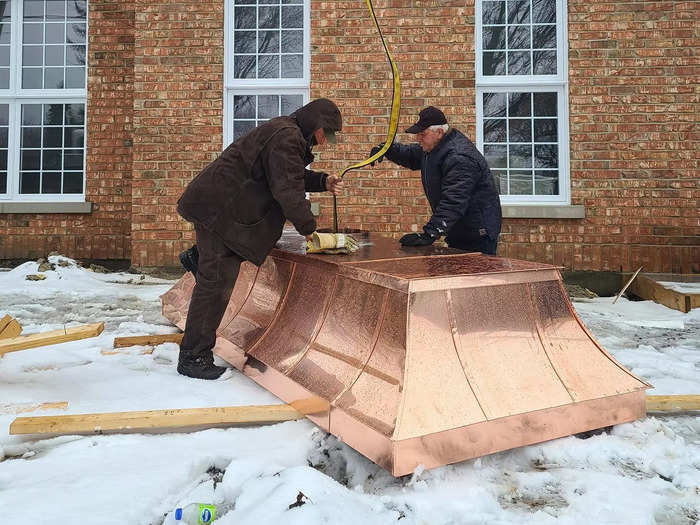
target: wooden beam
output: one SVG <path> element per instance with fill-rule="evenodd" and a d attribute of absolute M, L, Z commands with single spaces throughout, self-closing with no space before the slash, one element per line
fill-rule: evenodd
<path fill-rule="evenodd" d="M 665 395 L 652 396 L 648 395 L 646 398 L 646 410 L 649 412 L 663 412 L 686 411 L 696 411 L 700 410 L 700 395 Z"/>
<path fill-rule="evenodd" d="M 629 289 L 631 293 L 643 299 L 653 301 L 679 311 L 687 313 L 691 307 L 689 294 L 685 294 L 666 288 L 652 279 L 642 274 L 637 277 L 631 284 Z"/>
<path fill-rule="evenodd" d="M 137 345 L 152 346 L 168 342 L 180 343 L 183 337 L 184 333 L 177 333 L 175 334 L 145 335 L 146 336 L 114 337 L 113 348 L 119 348 Z"/>
<path fill-rule="evenodd" d="M 6 353 L 37 347 L 56 344 L 71 341 L 94 337 L 102 333 L 105 324 L 101 322 L 100 323 L 88 324 L 46 332 L 42 332 L 33 334 L 0 340 L 0 357 Z"/>
<path fill-rule="evenodd" d="M 291 405 L 280 404 L 275 405 L 219 407 L 125 412 L 26 417 L 18 417 L 10 424 L 10 434 L 101 434 L 106 432 L 133 431 L 158 431 L 196 427 L 227 426 L 238 424 L 251 424 L 272 423 L 299 419 L 305 416 Z"/>
<path fill-rule="evenodd" d="M 21 334 L 22 328 L 19 322 L 15 319 L 8 315 L 5 315 L 0 321 L 0 339 L 15 337 Z"/>
<path fill-rule="evenodd" d="M 22 403 L 0 404 L 0 414 L 13 414 L 24 413 L 42 410 L 64 410 L 68 408 L 68 401 L 62 401 L 60 402 L 30 403 Z"/>

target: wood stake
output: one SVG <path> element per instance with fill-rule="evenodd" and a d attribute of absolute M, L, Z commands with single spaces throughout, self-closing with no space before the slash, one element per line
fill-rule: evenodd
<path fill-rule="evenodd" d="M 663 412 L 686 411 L 696 411 L 700 410 L 700 395 L 660 395 L 656 396 L 646 396 L 646 408 L 647 412 Z"/>
<path fill-rule="evenodd" d="M 640 266 L 638 269 L 632 276 L 618 293 L 612 303 L 614 305 L 621 295 L 622 295 L 632 282 L 637 276 L 641 270 L 642 270 L 643 266 Z"/>
<path fill-rule="evenodd" d="M 0 339 L 15 337 L 21 334 L 22 328 L 19 322 L 15 319 L 8 315 L 5 315 L 0 321 Z"/>
<path fill-rule="evenodd" d="M 62 401 L 60 402 L 30 403 L 24 403 L 6 404 L 0 405 L 0 414 L 14 414 L 30 412 L 41 410 L 48 410 L 57 409 L 64 410 L 68 408 L 68 401 Z"/>
<path fill-rule="evenodd" d="M 149 335 L 142 336 L 116 337 L 114 340 L 113 347 L 116 348 L 132 346 L 136 345 L 153 346 L 168 342 L 180 343 L 183 337 L 184 333 L 178 333 L 176 334 L 171 334 Z"/>
<path fill-rule="evenodd" d="M 276 405 L 219 407 L 106 413 L 82 414 L 55 416 L 17 417 L 10 425 L 10 434 L 100 434 L 112 431 L 159 431 L 195 427 L 230 426 L 236 424 L 249 424 L 272 423 L 300 419 L 305 416 L 290 405 L 281 404 Z"/>
<path fill-rule="evenodd" d="M 105 324 L 101 322 L 99 323 L 89 324 L 73 327 L 21 336 L 0 340 L 0 357 L 7 353 L 37 347 L 56 344 L 71 341 L 94 337 L 102 333 Z"/>

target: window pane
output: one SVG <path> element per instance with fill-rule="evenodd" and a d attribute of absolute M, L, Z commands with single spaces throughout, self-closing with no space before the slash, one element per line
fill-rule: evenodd
<path fill-rule="evenodd" d="M 63 45 L 58 46 L 56 45 L 49 46 L 45 46 L 44 50 L 45 52 L 45 66 L 64 66 L 64 55 L 65 49 Z"/>
<path fill-rule="evenodd" d="M 83 166 L 83 150 L 66 150 L 63 161 L 63 166 L 64 170 L 82 170 Z"/>
<path fill-rule="evenodd" d="M 87 17 L 87 0 L 69 0 L 67 4 L 67 18 L 71 20 L 85 20 Z"/>
<path fill-rule="evenodd" d="M 8 146 L 8 127 L 4 126 L 0 128 L 0 148 L 7 148 Z M 0 169 L 4 169 L 1 167 L 0 165 Z"/>
<path fill-rule="evenodd" d="M 254 29 L 256 21 L 256 7 L 236 7 L 234 11 L 234 29 Z"/>
<path fill-rule="evenodd" d="M 255 122 L 247 121 L 240 121 L 234 120 L 234 140 L 236 140 L 255 128 Z"/>
<path fill-rule="evenodd" d="M 0 193 L 4 193 L 3 194 L 7 192 L 7 172 L 3 171 L 4 172 L 0 172 Z"/>
<path fill-rule="evenodd" d="M 557 92 L 537 92 L 533 94 L 534 110 L 534 116 L 557 116 Z"/>
<path fill-rule="evenodd" d="M 8 46 L 0 46 L 0 66 L 9 66 L 10 64 L 10 47 Z"/>
<path fill-rule="evenodd" d="M 508 49 L 527 49 L 531 48 L 530 35 L 530 25 L 526 26 L 510 26 L 508 29 Z"/>
<path fill-rule="evenodd" d="M 9 44 L 11 41 L 11 25 L 8 23 L 0 23 L 0 44 Z"/>
<path fill-rule="evenodd" d="M 558 168 L 558 148 L 556 144 L 535 144 L 535 167 L 540 168 Z"/>
<path fill-rule="evenodd" d="M 556 23 L 556 0 L 533 0 L 532 7 L 532 15 L 534 23 Z"/>
<path fill-rule="evenodd" d="M 236 55 L 234 57 L 234 78 L 255 78 L 256 56 Z"/>
<path fill-rule="evenodd" d="M 482 18 L 483 24 L 505 24 L 505 0 L 501 1 L 484 1 L 482 4 Z"/>
<path fill-rule="evenodd" d="M 43 44 L 43 27 L 41 24 L 31 23 L 25 23 L 23 26 L 23 43 L 28 44 Z"/>
<path fill-rule="evenodd" d="M 497 117 L 499 116 L 506 117 L 506 93 L 484 93 L 483 97 L 484 117 Z"/>
<path fill-rule="evenodd" d="M 78 194 L 83 192 L 83 173 L 73 173 L 65 172 L 63 178 L 63 194 Z"/>
<path fill-rule="evenodd" d="M 508 117 L 522 117 L 531 115 L 531 93 L 509 93 L 509 97 Z"/>
<path fill-rule="evenodd" d="M 280 115 L 288 115 L 292 113 L 298 109 L 303 105 L 303 95 L 281 95 L 281 108 Z"/>
<path fill-rule="evenodd" d="M 508 184 L 507 171 L 496 170 L 492 170 L 492 174 L 499 192 L 499 193 L 503 195 L 508 194 Z"/>
<path fill-rule="evenodd" d="M 483 52 L 483 75 L 501 75 L 505 74 L 505 52 Z"/>
<path fill-rule="evenodd" d="M 24 20 L 32 19 L 35 20 L 43 20 L 44 16 L 44 4 L 43 0 L 24 0 L 23 5 Z"/>
<path fill-rule="evenodd" d="M 484 119 L 484 142 L 506 142 L 506 119 Z"/>
<path fill-rule="evenodd" d="M 39 150 L 28 150 L 22 152 L 21 159 L 20 169 L 25 170 L 39 170 L 41 161 L 41 155 Z"/>
<path fill-rule="evenodd" d="M 75 127 L 66 127 L 64 134 L 64 146 L 67 148 L 71 147 L 74 148 L 80 148 L 84 147 L 84 129 Z"/>
<path fill-rule="evenodd" d="M 280 7 L 260 7 L 258 11 L 258 27 L 262 29 L 272 29 L 280 27 L 280 15 L 279 17 Z"/>
<path fill-rule="evenodd" d="M 60 170 L 62 166 L 62 154 L 61 150 L 48 150 L 44 149 L 42 152 L 42 170 Z"/>
<path fill-rule="evenodd" d="M 551 171 L 545 171 L 535 170 L 535 194 L 540 195 L 559 195 L 558 180 L 558 171 L 555 170 Z"/>
<path fill-rule="evenodd" d="M 557 142 L 557 119 L 534 119 L 534 138 L 535 142 Z"/>
<path fill-rule="evenodd" d="M 275 95 L 264 95 L 258 97 L 258 119 L 268 119 L 273 118 L 279 116 L 279 96 Z"/>
<path fill-rule="evenodd" d="M 42 108 L 41 104 L 22 104 L 22 125 L 40 125 L 42 121 Z"/>
<path fill-rule="evenodd" d="M 43 46 L 33 46 L 25 45 L 22 49 L 22 60 L 24 66 L 43 66 Z"/>
<path fill-rule="evenodd" d="M 282 45 L 281 50 L 286 53 L 299 52 L 303 51 L 303 31 L 282 31 Z"/>
<path fill-rule="evenodd" d="M 70 67 L 66 69 L 66 73 L 65 88 L 85 88 L 85 68 Z"/>
<path fill-rule="evenodd" d="M 483 30 L 483 49 L 505 49 L 505 27 L 485 27 Z"/>
<path fill-rule="evenodd" d="M 509 166 L 517 168 L 528 168 L 532 167 L 532 146 L 529 144 L 525 145 L 521 145 L 509 145 Z"/>
<path fill-rule="evenodd" d="M 85 24 L 74 23 L 67 25 L 66 43 L 86 43 L 86 28 Z"/>
<path fill-rule="evenodd" d="M 72 125 L 84 125 L 85 121 L 85 104 L 65 104 L 65 123 Z"/>
<path fill-rule="evenodd" d="M 280 53 L 280 31 L 277 30 L 273 31 L 258 31 L 258 53 Z"/>
<path fill-rule="evenodd" d="M 279 55 L 270 56 L 272 55 L 260 55 L 258 61 L 258 78 L 279 78 Z"/>
<path fill-rule="evenodd" d="M 546 74 L 556 74 L 557 69 L 556 58 L 556 51 L 536 51 L 533 53 L 534 57 L 534 67 L 533 74 L 545 75 Z"/>
<path fill-rule="evenodd" d="M 61 104 L 44 104 L 43 107 L 43 125 L 62 125 L 64 121 L 63 119 L 64 115 L 64 106 Z"/>
<path fill-rule="evenodd" d="M 44 172 L 42 175 L 41 193 L 46 194 L 54 194 L 61 193 L 61 172 Z"/>
<path fill-rule="evenodd" d="M 530 21 L 530 4 L 529 0 L 508 0 L 507 4 L 508 20 L 508 24 L 528 24 Z"/>
<path fill-rule="evenodd" d="M 256 33 L 253 31 L 234 31 L 234 53 L 255 53 L 256 37 Z"/>
<path fill-rule="evenodd" d="M 234 119 L 255 119 L 255 105 L 254 96 L 234 96 Z"/>
<path fill-rule="evenodd" d="M 37 172 L 22 172 L 20 175 L 20 193 L 25 194 L 38 194 L 40 185 L 40 174 Z"/>
<path fill-rule="evenodd" d="M 546 25 L 544 26 L 533 26 L 533 48 L 554 49 L 556 48 L 556 25 Z"/>
<path fill-rule="evenodd" d="M 6 172 L 7 168 L 8 154 L 7 149 L 0 149 L 0 169 Z"/>
<path fill-rule="evenodd" d="M 284 78 L 302 78 L 303 74 L 303 55 L 282 55 L 282 67 L 281 76 Z"/>
<path fill-rule="evenodd" d="M 66 0 L 46 0 L 45 11 L 45 18 L 48 20 L 65 19 Z"/>
<path fill-rule="evenodd" d="M 509 193 L 513 195 L 533 195 L 533 179 L 532 172 L 528 170 L 511 170 L 509 173 Z"/>
<path fill-rule="evenodd" d="M 10 72 L 9 68 L 0 68 L 0 89 L 8 89 L 9 87 Z"/>
<path fill-rule="evenodd" d="M 531 74 L 530 59 L 530 51 L 523 52 L 507 52 L 508 64 L 507 73 L 510 75 L 527 75 Z"/>
<path fill-rule="evenodd" d="M 10 1 L 2 1 L 4 2 L 0 2 L 0 20 L 10 21 L 11 17 L 11 10 L 12 2 Z"/>
<path fill-rule="evenodd" d="M 303 28 L 303 6 L 284 6 L 282 9 L 282 28 Z"/>
<path fill-rule="evenodd" d="M 45 38 L 44 42 L 47 44 L 63 44 L 65 41 L 65 32 L 64 34 L 65 27 L 63 23 L 48 23 L 44 25 L 45 34 Z"/>
<path fill-rule="evenodd" d="M 493 145 L 484 145 L 484 155 L 490 168 L 507 168 L 507 146 Z"/>
<path fill-rule="evenodd" d="M 22 129 L 21 148 L 41 148 L 41 127 L 24 127 Z"/>
<path fill-rule="evenodd" d="M 532 128 L 530 119 L 511 119 L 509 122 L 509 142 L 532 142 Z"/>
<path fill-rule="evenodd" d="M 66 47 L 66 61 L 67 65 L 85 65 L 86 61 L 86 50 L 85 46 L 79 45 L 70 45 Z"/>
<path fill-rule="evenodd" d="M 43 143 L 44 147 L 62 147 L 63 145 L 62 138 L 63 140 L 63 129 L 60 127 L 53 127 L 51 128 L 44 128 L 43 133 Z"/>

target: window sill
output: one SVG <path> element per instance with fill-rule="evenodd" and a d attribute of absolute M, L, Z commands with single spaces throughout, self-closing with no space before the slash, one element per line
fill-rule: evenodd
<path fill-rule="evenodd" d="M 17 214 L 34 213 L 47 214 L 66 213 L 92 213 L 92 202 L 0 202 L 0 214 Z"/>
<path fill-rule="evenodd" d="M 512 205 L 502 204 L 502 214 L 503 218 L 530 218 L 553 219 L 581 219 L 585 218 L 585 207 L 581 205 Z"/>

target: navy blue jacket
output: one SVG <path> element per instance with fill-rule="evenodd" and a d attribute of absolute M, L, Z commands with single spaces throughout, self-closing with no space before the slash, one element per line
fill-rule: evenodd
<path fill-rule="evenodd" d="M 427 223 L 434 228 L 447 233 L 447 244 L 472 241 L 482 236 L 484 229 L 489 238 L 496 240 L 500 232 L 502 215 L 499 195 L 492 175 L 485 159 L 472 142 L 457 129 L 452 128 L 434 148 L 430 153 L 424 153 L 419 144 L 404 145 L 395 142 L 385 155 L 392 162 L 413 170 L 421 169 L 421 177 L 424 190 L 432 210 L 432 216 Z"/>

